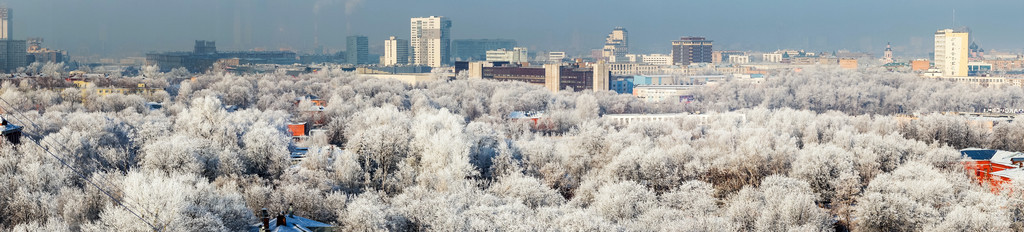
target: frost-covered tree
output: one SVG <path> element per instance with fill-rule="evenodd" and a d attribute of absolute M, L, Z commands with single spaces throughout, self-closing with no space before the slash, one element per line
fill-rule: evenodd
<path fill-rule="evenodd" d="M 255 221 L 255 216 L 245 205 L 240 194 L 232 192 L 218 190 L 204 179 L 191 174 L 177 175 L 169 175 L 158 172 L 145 171 L 128 173 L 122 185 L 124 204 L 142 217 L 142 221 L 120 205 L 108 204 L 96 222 L 83 227 L 83 231 L 104 231 L 112 229 L 131 231 L 148 231 L 154 228 L 163 231 L 236 231 L 248 229 L 250 222 Z"/>
<path fill-rule="evenodd" d="M 399 175 L 394 175 L 402 166 L 409 167 L 411 160 L 406 160 L 410 154 L 410 117 L 394 107 L 384 107 L 382 108 L 371 108 L 360 112 L 353 116 L 354 120 L 350 121 L 348 128 L 352 128 L 346 144 L 347 152 L 351 152 L 357 155 L 364 174 L 363 183 L 365 188 L 380 189 L 390 193 L 398 190 L 389 187 L 412 180 L 401 179 Z"/>

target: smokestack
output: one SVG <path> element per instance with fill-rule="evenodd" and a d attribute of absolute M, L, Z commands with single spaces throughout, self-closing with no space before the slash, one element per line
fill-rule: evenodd
<path fill-rule="evenodd" d="M 1017 157 L 1015 158 L 1011 158 L 1011 163 L 1012 165 L 1016 165 L 1019 169 L 1020 168 L 1024 167 L 1024 157 Z"/>
<path fill-rule="evenodd" d="M 276 221 L 276 226 L 280 227 L 283 226 L 287 226 L 286 221 L 285 213 L 284 212 L 280 212 L 277 216 Z"/>
<path fill-rule="evenodd" d="M 270 220 L 268 211 L 266 208 L 262 208 L 260 212 L 261 217 L 261 221 L 263 225 L 263 229 L 266 231 L 270 231 L 269 224 Z"/>

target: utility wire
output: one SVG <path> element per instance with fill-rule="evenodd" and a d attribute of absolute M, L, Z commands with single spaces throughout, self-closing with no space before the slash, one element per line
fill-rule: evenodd
<path fill-rule="evenodd" d="M 59 161 L 62 165 L 72 170 L 76 174 L 91 185 L 96 188 L 113 201 L 117 204 L 122 207 L 140 220 L 145 223 L 155 231 L 160 231 L 157 227 L 142 217 L 133 209 L 122 203 L 122 201 L 117 199 L 105 189 L 94 182 L 90 179 L 86 177 L 84 173 L 69 164 L 64 160 L 50 151 L 50 150 L 43 146 L 36 140 L 28 139 L 32 141 L 32 144 L 36 145 L 43 150 L 52 157 Z M 25 116 L 12 107 L 10 109 L 15 112 L 23 118 L 28 119 Z M 14 106 L 1 97 L 0 96 L 0 101 L 2 101 L 9 106 Z"/>
<path fill-rule="evenodd" d="M 41 127 L 30 118 L 21 113 L 22 112 L 15 111 L 23 120 L 18 121 L 26 121 L 32 125 L 37 129 Z M 123 192 L 123 190 L 110 182 L 109 179 L 105 179 L 103 184 L 108 187 L 112 188 L 119 192 Z M 58 147 L 47 141 L 43 140 L 42 134 L 38 133 L 34 133 L 39 137 L 39 142 L 49 147 Z M 92 160 L 96 164 L 98 168 L 102 168 L 105 165 L 95 157 L 86 157 L 85 161 Z M 68 153 L 72 153 L 74 152 L 63 143 L 57 143 Z M 6 104 L 12 109 L 14 109 L 14 106 L 3 98 L 0 98 L 0 100 Z M 53 133 L 61 136 L 61 140 L 69 141 L 68 137 L 61 133 Z"/>

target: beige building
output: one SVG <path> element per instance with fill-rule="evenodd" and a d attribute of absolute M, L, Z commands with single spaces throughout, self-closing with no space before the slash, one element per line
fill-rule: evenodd
<path fill-rule="evenodd" d="M 640 63 L 608 63 L 608 67 L 612 74 L 617 75 L 646 75 L 661 74 L 667 72 L 663 69 L 663 65 L 648 64 Z"/>
<path fill-rule="evenodd" d="M 783 54 L 779 53 L 765 53 L 767 54 L 762 54 L 762 58 L 763 62 L 772 63 L 781 63 L 783 59 Z"/>
<path fill-rule="evenodd" d="M 845 69 L 856 70 L 858 67 L 858 61 L 857 59 L 849 58 L 840 58 L 838 61 L 840 68 Z"/>
<path fill-rule="evenodd" d="M 449 64 L 451 60 L 450 51 L 451 40 L 450 39 L 451 20 L 442 16 L 430 16 L 430 17 L 411 18 L 411 39 L 410 39 L 412 51 L 412 63 L 418 65 L 424 65 L 432 67 L 441 67 Z"/>
<path fill-rule="evenodd" d="M 409 57 L 409 44 L 408 40 L 398 39 L 394 36 L 390 36 L 390 38 L 386 40 L 384 44 L 385 50 L 382 60 L 381 64 L 385 66 L 403 65 L 408 63 Z"/>
<path fill-rule="evenodd" d="M 750 57 L 745 55 L 732 55 L 728 57 L 728 59 L 729 63 L 738 64 L 746 64 L 750 62 Z"/>
<path fill-rule="evenodd" d="M 605 44 L 602 50 L 602 57 L 606 60 L 612 62 L 627 62 L 625 57 L 628 53 L 628 33 L 625 28 L 620 27 L 616 27 L 606 38 Z"/>
<path fill-rule="evenodd" d="M 953 76 L 951 77 L 967 76 L 968 72 L 969 36 L 968 32 L 958 32 L 950 29 L 936 31 L 935 36 L 934 52 L 935 58 L 935 67 L 940 70 L 942 76 Z"/>

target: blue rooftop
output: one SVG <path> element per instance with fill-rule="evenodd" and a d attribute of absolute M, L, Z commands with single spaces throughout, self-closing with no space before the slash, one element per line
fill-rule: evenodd
<path fill-rule="evenodd" d="M 960 152 L 963 157 L 969 158 L 973 160 L 990 160 L 995 155 L 997 151 L 995 150 L 968 150 L 964 149 L 966 150 L 961 150 Z"/>

